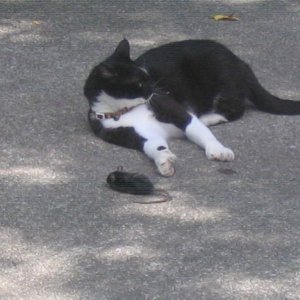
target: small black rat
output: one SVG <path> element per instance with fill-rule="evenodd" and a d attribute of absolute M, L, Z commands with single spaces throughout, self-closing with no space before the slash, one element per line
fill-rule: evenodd
<path fill-rule="evenodd" d="M 118 167 L 117 170 L 109 174 L 106 180 L 108 184 L 112 189 L 122 193 L 125 193 L 139 195 L 154 195 L 164 197 L 160 200 L 150 201 L 145 202 L 135 201 L 135 203 L 145 204 L 160 203 L 166 202 L 172 200 L 172 197 L 165 191 L 160 189 L 156 189 L 153 184 L 148 177 L 142 174 L 136 173 L 132 173 L 123 171 L 123 167 Z"/>

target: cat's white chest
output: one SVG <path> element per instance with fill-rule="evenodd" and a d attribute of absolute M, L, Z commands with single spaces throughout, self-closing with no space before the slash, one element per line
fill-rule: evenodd
<path fill-rule="evenodd" d="M 137 106 L 130 111 L 123 115 L 117 120 L 111 119 L 106 119 L 102 121 L 103 126 L 107 128 L 129 127 L 133 127 L 137 133 L 146 138 L 152 137 L 159 136 L 166 138 L 173 137 L 181 137 L 183 133 L 179 129 L 172 124 L 162 123 L 157 120 L 154 115 L 152 111 L 148 108 L 146 104 L 142 104 Z"/>
<path fill-rule="evenodd" d="M 105 127 L 115 128 L 117 127 L 121 127 L 136 126 L 136 124 L 144 124 L 155 121 L 155 118 L 152 111 L 144 104 L 142 104 L 135 107 L 130 111 L 125 114 L 121 115 L 119 119 L 117 120 L 116 120 L 112 118 L 103 120 L 102 123 Z"/>
<path fill-rule="evenodd" d="M 166 138 L 171 137 L 177 137 L 182 136 L 182 132 L 172 124 L 168 124 L 159 122 L 155 117 L 153 112 L 146 104 L 147 100 L 143 98 L 127 99 L 117 99 L 117 100 L 103 92 L 99 97 L 99 102 L 94 103 L 91 109 L 97 113 L 113 112 L 117 111 L 125 107 L 132 108 L 130 111 L 120 116 L 117 120 L 112 118 L 106 119 L 101 120 L 102 125 L 107 128 L 132 127 L 134 128 L 136 132 L 145 137 L 156 136 L 162 136 Z"/>

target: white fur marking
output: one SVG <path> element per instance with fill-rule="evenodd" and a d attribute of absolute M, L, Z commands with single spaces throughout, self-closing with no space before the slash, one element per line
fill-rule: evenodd
<path fill-rule="evenodd" d="M 216 141 L 215 137 L 209 129 L 200 121 L 193 115 L 192 114 L 192 119 L 190 123 L 186 128 L 185 132 L 187 137 L 195 143 L 201 147 L 205 149 L 207 143 L 212 141 Z"/>
<path fill-rule="evenodd" d="M 226 161 L 230 161 L 234 160 L 234 154 L 232 150 L 223 146 L 220 142 L 217 141 L 213 143 L 208 143 L 205 149 L 205 151 L 207 158 L 211 160 Z"/>
<path fill-rule="evenodd" d="M 139 67 L 139 69 L 143 71 L 145 74 L 149 75 L 149 74 L 145 67 Z"/>
<path fill-rule="evenodd" d="M 208 113 L 201 116 L 200 116 L 199 120 L 204 124 L 207 126 L 217 125 L 218 124 L 228 122 L 228 120 L 223 116 L 219 114 L 215 113 Z"/>
<path fill-rule="evenodd" d="M 182 137 L 183 135 L 182 131 L 173 125 L 159 122 L 155 118 L 152 111 L 148 109 L 146 105 L 139 105 L 130 111 L 125 114 L 120 116 L 119 120 L 109 119 L 102 120 L 103 126 L 107 128 L 130 127 L 134 127 L 135 131 L 139 134 L 147 139 L 158 136 L 167 139 L 170 137 Z"/>
<path fill-rule="evenodd" d="M 153 159 L 157 167 L 160 174 L 167 177 L 172 176 L 174 175 L 175 171 L 173 164 L 174 160 L 175 162 L 176 157 L 168 148 L 167 142 L 162 138 L 158 137 L 154 137 L 156 138 L 151 138 L 145 142 L 143 150 L 149 158 Z M 158 149 L 161 145 L 167 149 L 162 150 L 158 150 Z"/>

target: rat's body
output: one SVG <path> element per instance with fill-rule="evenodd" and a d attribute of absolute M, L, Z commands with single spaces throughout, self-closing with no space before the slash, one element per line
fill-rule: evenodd
<path fill-rule="evenodd" d="M 137 195 L 151 195 L 162 196 L 163 198 L 162 200 L 158 200 L 145 202 L 134 201 L 137 203 L 145 204 L 156 203 L 160 203 L 169 201 L 172 199 L 166 191 L 158 189 L 155 189 L 152 183 L 149 178 L 142 174 L 136 173 L 131 173 L 122 171 L 122 168 L 118 168 L 118 170 L 113 172 L 109 174 L 106 181 L 111 188 L 119 192 Z"/>

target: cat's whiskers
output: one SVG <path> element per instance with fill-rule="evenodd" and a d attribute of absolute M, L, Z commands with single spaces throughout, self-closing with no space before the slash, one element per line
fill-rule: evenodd
<path fill-rule="evenodd" d="M 158 83 L 164 79 L 162 76 L 160 79 L 153 83 L 152 87 L 155 88 L 158 84 Z"/>

